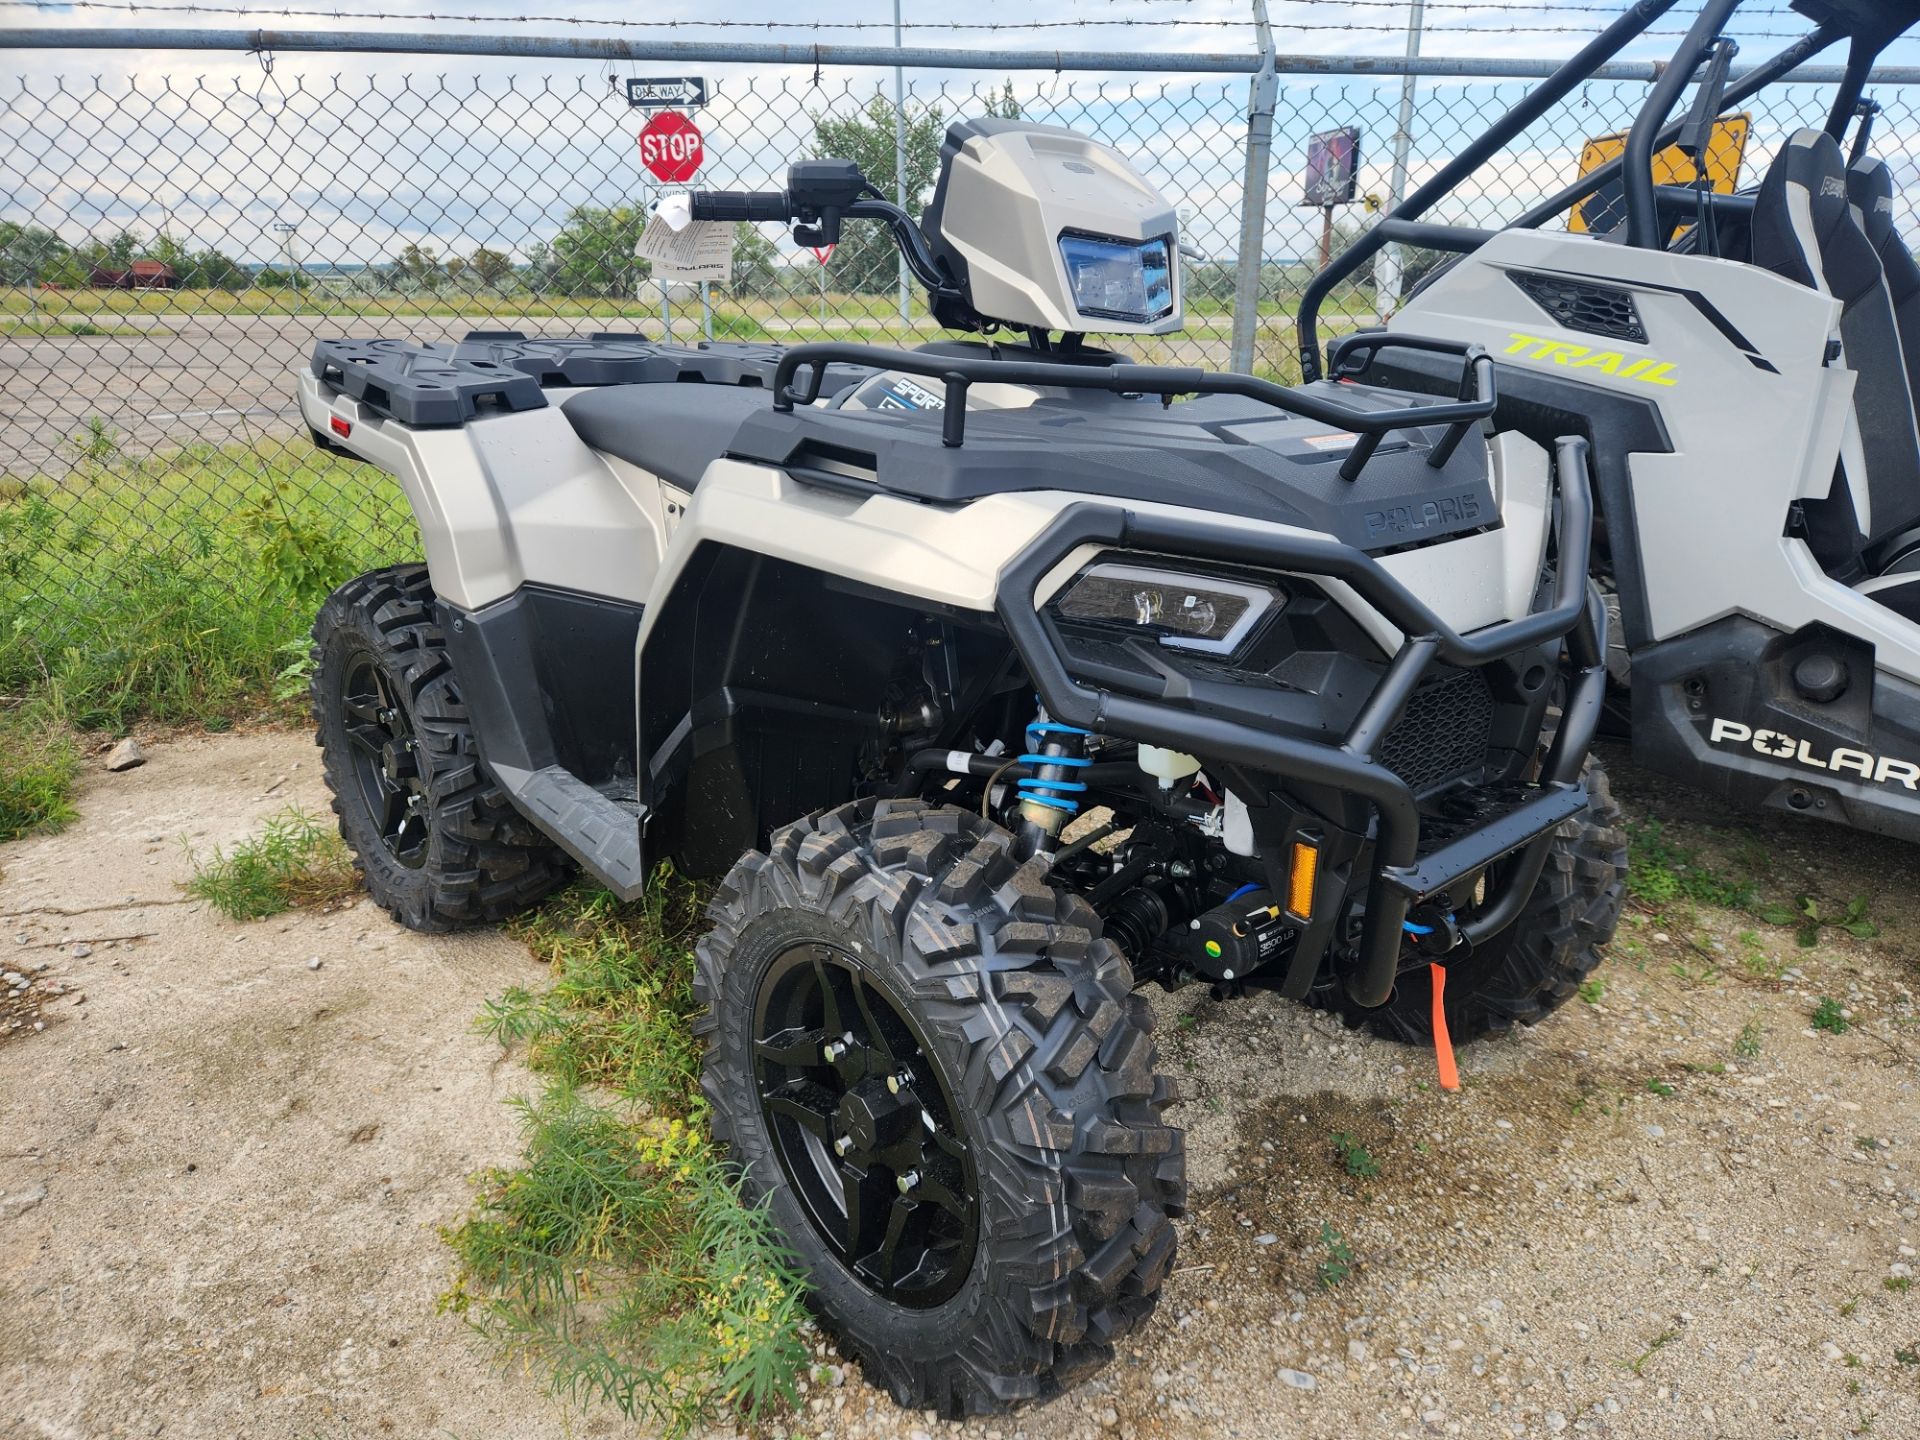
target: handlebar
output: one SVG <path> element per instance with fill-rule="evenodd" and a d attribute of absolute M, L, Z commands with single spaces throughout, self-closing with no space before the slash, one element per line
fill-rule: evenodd
<path fill-rule="evenodd" d="M 706 221 L 733 222 L 768 221 L 786 223 L 792 218 L 792 207 L 787 192 L 693 191 L 690 197 L 691 219 Z"/>

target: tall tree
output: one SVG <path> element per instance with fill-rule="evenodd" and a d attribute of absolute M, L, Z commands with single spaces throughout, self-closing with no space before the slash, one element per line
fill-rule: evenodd
<path fill-rule="evenodd" d="M 473 251 L 467 262 L 471 273 L 481 286 L 496 290 L 503 288 L 513 277 L 513 267 L 511 259 L 507 254 L 482 245 Z"/>
<path fill-rule="evenodd" d="M 405 285 L 432 291 L 442 280 L 442 264 L 436 249 L 431 243 L 408 242 L 395 258 L 393 263 Z"/>
<path fill-rule="evenodd" d="M 780 266 L 777 248 L 756 225 L 748 222 L 738 222 L 734 228 L 734 247 L 730 293 L 736 298 L 760 297 L 778 294 Z"/>
<path fill-rule="evenodd" d="M 585 205 L 575 206 L 552 245 L 556 289 L 567 295 L 606 298 L 632 298 L 640 283 L 650 272 L 650 266 L 633 253 L 646 224 L 645 210 L 637 206 L 602 207 Z"/>
<path fill-rule="evenodd" d="M 0 284 L 19 285 L 61 280 L 64 272 L 71 269 L 70 247 L 53 232 L 40 227 L 0 220 Z"/>
<path fill-rule="evenodd" d="M 895 195 L 896 153 L 895 109 L 886 95 L 876 92 L 863 111 L 851 117 L 814 113 L 815 134 L 812 149 L 816 157 L 854 160 L 867 178 L 890 199 Z M 895 286 L 897 274 L 896 250 L 884 227 L 873 221 L 853 221 L 846 226 L 828 268 L 832 288 L 863 294 L 885 294 Z M 909 101 L 905 108 L 904 170 L 906 210 L 917 218 L 928 198 L 939 169 L 939 151 L 945 128 L 944 111 L 936 104 Z"/>

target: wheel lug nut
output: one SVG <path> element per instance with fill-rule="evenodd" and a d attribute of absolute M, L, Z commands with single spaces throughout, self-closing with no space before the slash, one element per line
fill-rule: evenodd
<path fill-rule="evenodd" d="M 886 1081 L 886 1088 L 890 1094 L 898 1095 L 901 1091 L 911 1086 L 913 1078 L 909 1072 L 903 1071 L 889 1076 Z"/>
<path fill-rule="evenodd" d="M 917 1170 L 909 1170 L 896 1177 L 896 1189 L 903 1195 L 913 1190 L 921 1182 Z"/>
<path fill-rule="evenodd" d="M 853 1142 L 850 1136 L 841 1136 L 834 1143 L 833 1147 L 837 1155 L 844 1157 L 853 1149 Z"/>
<path fill-rule="evenodd" d="M 823 1055 L 825 1060 L 830 1063 L 836 1061 L 841 1055 L 845 1053 L 848 1047 L 842 1041 L 830 1041 L 823 1048 Z"/>

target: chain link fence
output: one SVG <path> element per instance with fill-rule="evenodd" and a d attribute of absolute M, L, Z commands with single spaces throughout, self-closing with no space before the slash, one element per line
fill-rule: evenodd
<path fill-rule="evenodd" d="M 412 544 L 409 519 L 387 483 L 310 448 L 292 402 L 294 377 L 318 338 L 378 334 L 442 341 L 478 329 L 790 341 L 841 339 L 912 345 L 937 333 L 916 294 L 903 297 L 891 246 L 856 225 L 824 265 L 774 227 L 740 227 L 731 284 L 661 290 L 632 252 L 658 188 L 642 168 L 621 76 L 580 65 L 543 76 L 347 74 L 328 80 L 277 78 L 268 66 L 242 80 L 145 73 L 110 80 L 50 72 L 0 81 L 0 615 L 0 635 L 30 627 L 40 648 L 60 646 L 85 619 L 84 588 L 114 573 L 116 554 L 218 580 L 222 535 L 244 521 L 249 544 L 288 552 L 343 543 L 401 556 Z M 1232 319 L 1246 128 L 1246 80 L 1147 83 L 1055 77 L 911 79 L 905 88 L 905 188 L 915 207 L 929 195 L 945 124 L 989 112 L 1073 127 L 1115 144 L 1178 205 L 1183 223 L 1187 331 L 1127 344 L 1144 360 L 1225 367 Z M 1255 369 L 1286 379 L 1294 372 L 1292 314 L 1327 242 L 1338 250 L 1368 219 L 1361 204 L 1330 213 L 1300 206 L 1307 136 L 1343 125 L 1362 127 L 1361 193 L 1387 194 L 1399 80 L 1282 81 L 1260 282 Z M 850 154 L 891 194 L 897 153 L 891 79 L 882 72 L 766 72 L 720 78 L 698 119 L 706 138 L 705 188 L 771 188 L 794 157 Z M 1646 91 L 1639 82 L 1590 82 L 1427 218 L 1457 224 L 1494 225 L 1573 178 L 1584 139 L 1625 129 Z M 1530 83 L 1421 80 L 1410 138 L 1410 184 L 1433 171 L 1527 92 Z M 1754 180 L 1785 135 L 1825 118 L 1826 87 L 1777 86 L 1755 107 L 1743 178 Z M 1878 147 L 1910 186 L 1920 145 L 1914 95 L 1883 86 Z M 1380 301 L 1364 274 L 1331 304 L 1329 330 L 1370 321 Z M 1916 190 L 1898 197 L 1909 227 Z"/>

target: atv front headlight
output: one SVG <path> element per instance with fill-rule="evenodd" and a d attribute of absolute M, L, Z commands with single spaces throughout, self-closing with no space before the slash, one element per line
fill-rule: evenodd
<path fill-rule="evenodd" d="M 1137 242 L 1067 232 L 1059 236 L 1058 245 L 1065 268 L 1074 305 L 1083 316 L 1146 324 L 1170 313 L 1173 307 L 1171 240 L 1167 237 Z"/>
<path fill-rule="evenodd" d="M 1222 577 L 1196 576 L 1121 563 L 1103 562 L 1089 567 L 1073 580 L 1053 604 L 1061 618 L 1147 632 L 1168 645 L 1223 655 L 1235 649 L 1262 617 L 1282 603 L 1279 592 L 1252 582 Z"/>

